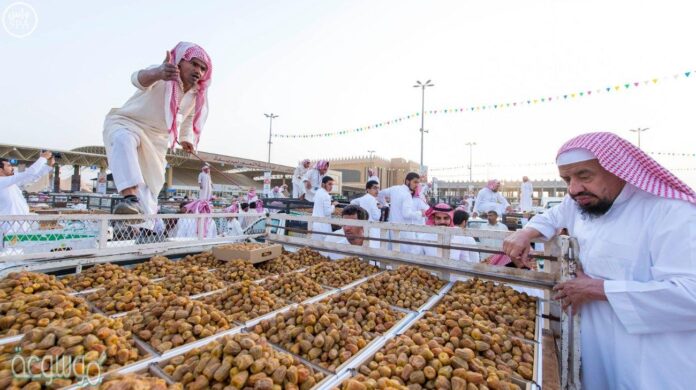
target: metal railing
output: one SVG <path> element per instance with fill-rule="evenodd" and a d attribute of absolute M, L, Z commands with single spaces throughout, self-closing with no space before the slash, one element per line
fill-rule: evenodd
<path fill-rule="evenodd" d="M 241 241 L 261 235 L 265 226 L 255 229 L 253 225 L 264 215 L 237 213 L 215 213 L 213 214 L 160 214 L 149 216 L 128 216 L 76 214 L 52 215 L 0 216 L 0 263 L 10 264 L 31 261 L 43 261 L 78 257 L 123 255 L 137 253 L 162 253 L 169 250 L 189 248 L 193 251 L 216 244 Z"/>

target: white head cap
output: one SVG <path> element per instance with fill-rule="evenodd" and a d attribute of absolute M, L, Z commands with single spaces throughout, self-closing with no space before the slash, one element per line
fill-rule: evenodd
<path fill-rule="evenodd" d="M 557 157 L 556 164 L 559 166 L 567 165 L 590 160 L 597 159 L 593 152 L 586 149 L 577 148 L 566 151 L 562 153 Z"/>

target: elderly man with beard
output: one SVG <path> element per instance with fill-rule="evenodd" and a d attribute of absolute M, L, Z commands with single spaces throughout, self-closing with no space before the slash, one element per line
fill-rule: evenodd
<path fill-rule="evenodd" d="M 556 160 L 560 175 L 568 185 L 568 194 L 561 204 L 534 218 L 524 228 L 504 240 L 504 251 L 519 265 L 526 265 L 531 239 L 542 237 L 549 239 L 562 227 L 579 240 L 579 257 L 582 268 L 574 279 L 558 284 L 554 289 L 563 306 L 581 314 L 582 371 L 583 387 L 589 389 L 692 389 L 696 380 L 693 355 L 696 348 L 696 193 L 653 159 L 627 141 L 611 133 L 591 133 L 576 137 L 561 147 Z"/>

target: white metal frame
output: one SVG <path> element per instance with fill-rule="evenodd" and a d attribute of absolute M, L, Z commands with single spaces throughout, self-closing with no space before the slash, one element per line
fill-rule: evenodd
<path fill-rule="evenodd" d="M 444 279 L 449 279 L 451 275 L 471 276 L 533 287 L 549 291 L 554 284 L 572 277 L 578 251 L 577 242 L 566 237 L 559 238 L 559 242 L 564 254 L 558 258 L 562 270 L 558 274 L 462 262 L 449 260 L 449 249 L 467 249 L 451 245 L 451 236 L 462 235 L 480 238 L 503 239 L 511 232 L 490 231 L 413 225 L 291 215 L 275 213 L 266 217 L 266 231 L 264 235 L 268 241 L 282 243 L 292 246 L 307 246 L 320 250 L 364 257 L 376 260 L 384 264 L 415 264 L 437 273 Z M 94 249 L 24 255 L 0 256 L 0 277 L 13 270 L 22 269 L 34 271 L 47 271 L 75 267 L 79 270 L 84 265 L 112 261 L 139 259 L 157 254 L 172 255 L 191 253 L 210 249 L 214 245 L 238 241 L 259 236 L 257 235 L 209 238 L 203 237 L 201 228 L 208 218 L 231 218 L 248 216 L 242 213 L 216 213 L 212 214 L 165 214 L 148 217 L 167 219 L 196 219 L 198 223 L 198 237 L 191 241 L 171 241 L 115 247 L 107 246 L 109 222 L 142 219 L 142 216 L 84 215 L 54 215 L 2 216 L 1 221 L 35 222 L 46 221 L 89 221 L 99 225 L 98 243 Z M 341 226 L 362 226 L 367 232 L 371 227 L 380 229 L 382 241 L 379 248 L 371 248 L 367 239 L 362 247 L 312 240 L 310 235 L 289 236 L 285 234 L 288 221 L 306 222 L 311 233 L 313 222 L 328 223 Z M 579 316 L 569 317 L 563 313 L 561 321 L 561 345 L 562 355 L 560 359 L 563 389 L 580 389 L 580 363 Z M 394 249 L 389 249 L 388 231 L 396 233 L 401 232 L 431 233 L 438 237 L 433 241 L 409 240 L 410 244 L 436 244 L 444 247 L 437 249 L 438 257 L 400 253 L 398 243 L 393 243 Z M 278 220 L 281 227 L 272 227 L 272 220 Z M 480 246 L 479 249 L 496 250 L 500 249 Z"/>

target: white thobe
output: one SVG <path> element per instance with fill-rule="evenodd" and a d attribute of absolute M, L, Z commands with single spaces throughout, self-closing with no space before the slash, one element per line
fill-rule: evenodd
<path fill-rule="evenodd" d="M 494 210 L 501 216 L 506 213 L 506 209 L 509 205 L 509 202 L 504 198 L 500 192 L 495 192 L 486 187 L 479 191 L 475 204 L 475 211 L 481 214 L 489 211 Z"/>
<path fill-rule="evenodd" d="M 522 212 L 532 211 L 532 206 L 533 188 L 532 183 L 528 181 L 521 184 L 520 191 L 520 200 L 519 207 Z"/>
<path fill-rule="evenodd" d="M 412 202 L 413 200 L 414 209 L 420 213 L 421 213 L 429 209 L 431 207 L 427 204 L 426 200 L 421 197 L 413 197 Z M 413 223 L 420 226 L 425 226 L 426 224 L 427 218 L 421 214 L 421 217 L 417 218 Z M 411 248 L 414 254 L 424 253 L 426 247 L 419 247 L 415 246 Z M 428 240 L 428 233 L 416 233 L 416 238 L 420 240 Z"/>
<path fill-rule="evenodd" d="M 561 228 L 566 228 L 579 242 L 579 256 L 585 273 L 591 277 L 605 280 L 603 289 L 609 301 L 594 301 L 581 305 L 582 374 L 583 388 L 591 389 L 693 389 L 696 378 L 694 367 L 694 352 L 696 348 L 696 206 L 687 202 L 656 197 L 627 183 L 608 212 L 602 216 L 594 218 L 584 217 L 573 200 L 567 195 L 561 204 L 532 219 L 527 226 L 536 229 L 549 239 Z"/>
<path fill-rule="evenodd" d="M 453 249 L 450 252 L 450 258 L 456 260 L 472 263 L 476 263 L 480 262 L 480 256 L 479 252 L 463 250 Z M 477 243 L 473 237 L 469 236 L 453 236 L 451 239 L 451 244 L 453 245 L 474 247 L 477 246 Z"/>
<path fill-rule="evenodd" d="M 335 207 L 332 203 L 331 195 L 323 188 L 319 188 L 314 197 L 313 212 L 311 216 L 329 218 L 332 216 Z M 331 224 L 325 223 L 313 222 L 311 230 L 318 232 L 332 233 Z M 329 236 L 314 233 L 312 237 L 314 240 L 323 241 Z"/>
<path fill-rule="evenodd" d="M 369 194 L 366 194 L 361 197 L 352 200 L 350 203 L 354 205 L 358 206 L 364 209 L 368 212 L 370 221 L 380 221 L 381 212 L 378 206 L 378 202 L 376 197 Z"/>
<path fill-rule="evenodd" d="M 199 227 L 203 227 L 203 238 L 213 238 L 217 237 L 217 226 L 212 218 L 204 218 L 202 223 L 208 226 L 200 225 L 200 219 L 189 218 L 181 217 L 178 221 L 176 227 L 172 233 L 172 237 L 179 238 L 193 238 L 198 237 L 198 231 Z"/>
<path fill-rule="evenodd" d="M 239 236 L 243 235 L 243 230 L 239 221 L 238 218 L 231 218 L 227 220 L 227 229 L 226 234 L 229 236 Z"/>
<path fill-rule="evenodd" d="M 51 167 L 47 165 L 47 160 L 44 158 L 39 158 L 36 162 L 27 168 L 22 172 L 15 173 L 11 176 L 6 176 L 0 177 L 0 215 L 29 215 L 30 211 L 29 207 L 20 187 L 34 182 L 50 171 Z"/>
<path fill-rule="evenodd" d="M 474 198 L 472 197 L 467 197 L 466 200 L 467 203 L 465 207 L 466 207 L 466 209 L 467 213 L 471 214 L 473 209 Z"/>
<path fill-rule="evenodd" d="M 481 230 L 502 231 L 509 232 L 508 227 L 500 222 L 497 222 L 496 225 L 492 225 L 489 223 L 485 223 L 478 228 Z M 503 239 L 480 238 L 480 244 L 484 246 L 492 247 L 497 248 L 502 248 Z"/>
<path fill-rule="evenodd" d="M 345 236 L 345 233 L 343 229 L 341 229 L 334 232 L 335 234 L 339 234 L 342 236 L 325 236 L 324 241 L 334 243 L 346 245 L 351 245 Z M 321 254 L 328 257 L 333 260 L 341 259 L 342 258 L 347 256 L 343 254 L 339 254 L 331 252 L 321 252 Z"/>
<path fill-rule="evenodd" d="M 474 263 L 479 263 L 479 256 L 478 252 L 451 249 L 449 258 L 452 260 Z M 453 236 L 450 241 L 451 245 L 476 246 L 476 242 L 473 237 L 467 236 Z M 434 247 L 418 246 L 419 250 L 415 253 L 436 257 L 441 257 L 438 253 L 438 248 Z M 428 241 L 437 242 L 438 238 L 437 233 L 424 233 L 420 235 L 421 239 Z"/>
<path fill-rule="evenodd" d="M 138 70 L 131 77 L 131 81 L 138 91 L 120 108 L 113 108 L 105 117 L 103 136 L 106 152 L 116 187 L 119 191 L 136 186 L 145 214 L 155 214 L 157 210 L 157 197 L 165 182 L 166 153 L 169 146 L 169 130 L 166 124 L 164 108 L 169 101 L 169 96 L 165 96 L 166 82 L 161 80 L 147 87 L 142 86 L 138 80 Z M 184 118 L 179 128 L 179 142 L 194 143 L 193 124 L 196 91 L 195 87 L 184 93 L 180 82 L 177 87 L 182 98 L 179 104 L 179 114 Z"/>
<path fill-rule="evenodd" d="M 320 172 L 316 169 L 312 168 L 306 172 L 304 176 L 302 185 L 304 186 L 306 182 L 310 182 L 311 188 L 309 189 L 305 189 L 305 200 L 313 202 L 316 194 L 321 188 L 321 184 L 323 177 Z"/>
<path fill-rule="evenodd" d="M 210 173 L 201 172 L 198 177 L 198 181 L 200 190 L 199 197 L 200 200 L 210 200 L 212 197 L 212 182 Z"/>
<path fill-rule="evenodd" d="M 361 207 L 367 211 L 369 215 L 369 221 L 378 222 L 380 221 L 381 214 L 381 210 L 378 206 L 377 198 L 369 194 L 366 194 L 361 197 L 355 199 L 351 201 L 351 204 Z M 380 228 L 370 228 L 368 233 L 370 238 L 380 238 Z M 380 247 L 380 241 L 370 240 L 370 247 L 376 248 Z"/>
<path fill-rule="evenodd" d="M 305 175 L 307 171 L 301 164 L 300 166 L 296 167 L 293 174 L 292 183 L 293 188 L 292 197 L 294 198 L 298 198 L 305 193 L 305 189 L 303 181 Z"/>
<path fill-rule="evenodd" d="M 423 217 L 421 212 L 415 209 L 413 197 L 409 188 L 405 184 L 391 187 L 384 190 L 380 191 L 380 198 L 390 197 L 389 222 L 408 224 L 417 224 Z M 399 240 L 403 240 L 407 241 L 416 239 L 415 232 L 402 231 L 399 235 Z M 400 251 L 404 253 L 412 253 L 412 245 L 404 244 L 400 244 Z"/>

